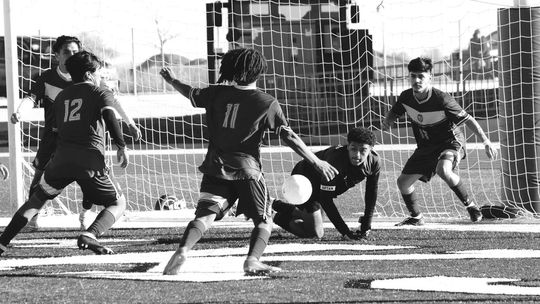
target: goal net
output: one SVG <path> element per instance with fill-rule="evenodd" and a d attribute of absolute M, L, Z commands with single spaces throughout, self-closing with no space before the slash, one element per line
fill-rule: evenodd
<path fill-rule="evenodd" d="M 18 44 L 21 93 L 27 93 L 38 74 L 55 63 L 50 49 L 55 37 L 62 35 L 79 36 L 86 49 L 93 51 L 107 62 L 108 81 L 115 89 L 119 101 L 139 126 L 143 134 L 142 140 L 134 142 L 125 128 L 131 155 L 129 167 L 125 170 L 117 167 L 111 150 L 108 159 L 128 201 L 128 211 L 152 214 L 158 209 L 184 209 L 191 216 L 198 194 L 201 175 L 197 169 L 203 158 L 207 142 L 204 111 L 190 107 L 190 103 L 159 77 L 159 69 L 169 65 L 179 78 L 192 86 L 203 87 L 216 82 L 221 55 L 231 48 L 252 47 L 261 50 L 268 60 L 269 70 L 258 83 L 261 89 L 277 97 L 292 127 L 313 150 L 346 143 L 346 134 L 352 127 L 368 127 L 376 133 L 378 140 L 375 150 L 381 155 L 383 168 L 376 211 L 376 217 L 403 217 L 408 214 L 397 189 L 396 180 L 403 166 L 415 147 L 412 131 L 404 118 L 389 132 L 380 131 L 381 120 L 402 91 L 409 88 L 407 62 L 417 56 L 428 56 L 434 60 L 434 86 L 453 95 L 468 112 L 474 115 L 493 142 L 498 143 L 497 5 L 479 1 L 439 1 L 417 0 L 395 1 L 295 0 L 231 1 L 160 1 L 158 6 L 152 1 L 95 1 L 93 7 L 81 0 L 66 0 L 66 15 L 60 24 L 16 22 L 17 36 L 23 37 Z M 474 200 L 480 205 L 500 202 L 500 162 L 487 159 L 480 139 L 465 129 L 468 140 L 467 155 L 457 169 Z M 428 184 L 417 183 L 422 211 L 428 218 L 441 220 L 465 218 L 468 214 L 449 188 L 437 177 Z M 280 197 L 280 185 L 299 158 L 273 134 L 267 134 L 262 151 L 262 160 L 271 196 Z M 26 161 L 21 176 L 28 186 L 33 173 L 30 163 L 38 147 L 43 123 L 43 110 L 35 108 L 22 111 L 22 149 Z M 79 213 L 81 194 L 78 187 L 70 186 L 55 201 L 48 203 L 45 212 L 52 214 Z M 364 183 L 336 200 L 344 216 L 363 212 Z M 38 12 L 45 16 L 54 15 L 58 7 L 36 1 L 22 0 L 15 3 L 14 15 Z M 163 196 L 172 196 L 172 200 L 158 200 Z"/>

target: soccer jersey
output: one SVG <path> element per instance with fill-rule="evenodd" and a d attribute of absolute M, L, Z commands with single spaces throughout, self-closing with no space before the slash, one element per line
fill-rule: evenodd
<path fill-rule="evenodd" d="M 399 97 L 396 103 L 390 110 L 400 117 L 406 112 L 412 125 L 413 132 L 418 146 L 420 147 L 432 145 L 436 145 L 453 140 L 457 140 L 464 143 L 464 136 L 460 126 L 462 123 L 470 118 L 469 114 L 463 110 L 461 106 L 450 95 L 435 88 L 433 88 L 425 101 L 418 101 L 415 97 L 412 89 L 405 90 Z"/>
<path fill-rule="evenodd" d="M 78 155 L 69 156 L 67 157 L 80 159 L 81 162 L 88 162 L 92 167 L 97 166 L 102 166 L 102 162 L 105 151 L 105 122 L 102 117 L 102 111 L 107 108 L 112 109 L 114 102 L 114 98 L 112 92 L 100 88 L 88 83 L 84 82 L 75 84 L 67 88 L 60 93 L 55 100 L 54 105 L 55 115 L 53 121 L 53 128 L 56 128 L 58 133 L 57 148 L 56 153 L 58 154 L 64 150 L 79 151 Z M 87 156 L 82 157 L 83 153 Z"/>
<path fill-rule="evenodd" d="M 50 129 L 54 114 L 53 106 L 56 96 L 65 88 L 72 84 L 72 81 L 70 75 L 61 73 L 57 68 L 44 71 L 37 79 L 35 83 L 31 88 L 30 95 L 36 105 L 41 107 L 44 109 L 45 129 Z"/>
<path fill-rule="evenodd" d="M 338 175 L 330 181 L 323 179 L 313 166 L 305 160 L 300 161 L 293 169 L 292 174 L 300 174 L 305 176 L 311 181 L 313 188 L 313 192 L 311 197 L 306 204 L 316 201 L 320 202 L 328 217 L 340 233 L 345 234 L 350 230 L 340 215 L 333 201 L 334 198 L 366 179 L 365 202 L 365 206 L 364 215 L 367 226 L 370 226 L 376 203 L 378 188 L 378 182 L 381 168 L 378 154 L 372 150 L 365 161 L 359 166 L 354 166 L 350 163 L 347 146 L 333 146 L 316 153 L 317 157 L 328 162 L 339 171 Z"/>
<path fill-rule="evenodd" d="M 209 141 L 208 152 L 203 163 L 199 168 L 202 173 L 229 180 L 248 179 L 258 179 L 261 173 L 260 156 L 260 147 L 265 131 L 270 130 L 278 131 L 280 127 L 288 125 L 277 99 L 257 89 L 244 89 L 233 86 L 217 85 L 201 89 L 193 89 L 190 93 L 190 99 L 194 107 L 205 108 L 209 135 Z"/>

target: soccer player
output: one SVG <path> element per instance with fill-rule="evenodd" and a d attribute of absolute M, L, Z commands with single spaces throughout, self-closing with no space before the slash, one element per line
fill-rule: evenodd
<path fill-rule="evenodd" d="M 274 223 L 297 236 L 303 238 L 322 238 L 324 234 L 323 222 L 321 207 L 342 236 L 351 239 L 359 240 L 366 239 L 370 233 L 373 214 L 376 204 L 380 169 L 379 156 L 373 149 L 376 139 L 375 134 L 366 128 L 353 128 L 347 135 L 348 144 L 344 146 L 332 146 L 316 153 L 319 158 L 325 160 L 337 169 L 339 173 L 332 181 L 325 181 L 312 166 L 305 160 L 298 162 L 293 169 L 291 174 L 299 174 L 308 178 L 312 185 L 313 193 L 306 203 L 296 206 L 276 199 L 273 203 L 273 209 L 277 212 L 274 217 Z M 360 218 L 360 231 L 352 232 L 342 218 L 335 204 L 333 199 L 341 194 L 366 179 L 364 216 Z"/>
<path fill-rule="evenodd" d="M 100 70 L 102 63 L 94 54 L 82 51 L 71 56 L 66 62 L 66 67 L 73 80 L 74 84 L 65 89 L 57 95 L 53 108 L 53 115 L 50 122 L 51 130 L 58 133 L 56 148 L 53 157 L 47 165 L 43 176 L 30 198 L 18 210 L 0 237 L 0 254 L 6 250 L 9 243 L 28 222 L 43 207 L 47 200 L 55 198 L 66 186 L 75 181 L 80 185 L 83 195 L 94 203 L 105 207 L 87 230 L 78 237 L 77 244 L 80 249 L 89 249 L 98 254 L 113 254 L 111 249 L 100 244 L 97 239 L 115 223 L 123 214 L 126 204 L 125 198 L 118 187 L 112 180 L 105 162 L 105 128 L 108 129 L 118 149 L 117 156 L 122 168 L 128 166 L 128 159 L 125 142 L 113 109 L 115 101 L 112 92 L 99 87 L 101 79 Z"/>
<path fill-rule="evenodd" d="M 268 242 L 272 227 L 271 206 L 261 165 L 259 148 L 266 130 L 273 130 L 296 152 L 310 163 L 327 180 L 333 179 L 337 171 L 328 163 L 319 159 L 310 151 L 299 137 L 291 130 L 276 98 L 259 90 L 256 85 L 257 80 L 266 70 L 267 66 L 265 58 L 259 51 L 252 49 L 237 49 L 228 52 L 224 55 L 220 69 L 220 81 L 234 85 L 214 85 L 201 89 L 192 87 L 178 80 L 169 68 L 163 68 L 160 73 L 163 78 L 184 96 L 190 99 L 193 106 L 206 108 L 209 144 L 205 159 L 199 169 L 203 174 L 195 217 L 186 227 L 178 249 L 172 256 L 164 270 L 165 275 L 177 275 L 187 256 L 188 251 L 199 241 L 215 220 L 220 220 L 238 198 L 237 215 L 242 214 L 252 219 L 255 227 L 252 231 L 248 254 L 243 266 L 245 274 L 267 274 L 281 270 L 277 267 L 268 266 L 259 261 Z"/>
<path fill-rule="evenodd" d="M 46 165 L 54 152 L 56 143 L 55 134 L 51 129 L 51 121 L 54 114 L 52 109 L 54 101 L 59 92 L 72 84 L 72 79 L 66 68 L 65 62 L 74 54 L 78 52 L 82 49 L 82 44 L 77 37 L 69 36 L 60 36 L 56 40 L 52 47 L 52 49 L 58 62 L 58 67 L 44 71 L 37 79 L 31 90 L 30 95 L 23 99 L 16 110 L 11 116 L 11 122 L 16 123 L 20 121 L 20 109 L 31 103 L 43 107 L 45 116 L 43 132 L 38 150 L 32 164 L 35 169 L 34 175 L 29 190 L 29 198 L 40 181 Z M 135 140 L 141 139 L 141 132 L 138 128 L 133 120 L 126 113 L 119 102 L 115 100 L 114 107 L 117 111 L 128 124 L 131 133 Z M 92 206 L 92 202 L 83 199 L 83 209 L 80 215 L 81 228 L 84 224 L 86 213 Z M 104 80 L 100 85 L 105 86 Z"/>
<path fill-rule="evenodd" d="M 4 180 L 7 180 L 9 177 L 9 172 L 8 168 L 4 164 L 0 163 L 0 174 Z"/>
<path fill-rule="evenodd" d="M 424 225 L 423 216 L 418 206 L 418 198 L 413 184 L 418 180 L 427 182 L 436 174 L 442 178 L 465 206 L 473 223 L 482 220 L 482 215 L 477 205 L 470 199 L 467 191 L 460 177 L 453 171 L 466 154 L 465 148 L 466 140 L 460 126 L 464 124 L 471 130 L 483 141 L 488 158 L 493 159 L 497 158 L 497 151 L 475 119 L 465 111 L 461 107 L 450 95 L 432 87 L 432 61 L 428 58 L 419 57 L 410 61 L 408 65 L 409 75 L 412 88 L 402 92 L 396 103 L 387 114 L 383 122 L 383 129 L 388 130 L 401 115 L 407 112 L 417 144 L 417 148 L 407 161 L 397 181 L 397 185 L 401 193 L 407 208 L 411 216 L 395 226 L 410 225 Z"/>

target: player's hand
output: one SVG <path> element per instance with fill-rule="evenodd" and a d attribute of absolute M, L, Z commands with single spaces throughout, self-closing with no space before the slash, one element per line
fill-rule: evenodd
<path fill-rule="evenodd" d="M 489 159 L 494 160 L 496 160 L 498 155 L 498 151 L 497 150 L 492 143 L 488 140 L 489 141 L 484 142 L 486 155 L 487 155 Z"/>
<path fill-rule="evenodd" d="M 319 161 L 315 163 L 315 169 L 323 176 L 326 181 L 330 181 L 334 179 L 339 173 L 339 171 L 329 163 L 325 161 L 321 160 L 319 160 Z"/>
<path fill-rule="evenodd" d="M 385 119 L 383 119 L 381 126 L 382 130 L 387 131 L 393 126 L 393 122 L 389 121 L 386 117 Z"/>
<path fill-rule="evenodd" d="M 129 162 L 127 150 L 126 148 L 119 148 L 117 151 L 117 160 L 120 165 L 121 168 L 125 168 L 128 166 Z"/>
<path fill-rule="evenodd" d="M 176 78 L 174 73 L 169 67 L 165 67 L 161 69 L 160 74 L 166 82 L 170 83 L 171 82 Z"/>
<path fill-rule="evenodd" d="M 358 230 L 354 232 L 352 231 L 351 231 L 342 237 L 345 239 L 355 241 L 367 241 L 370 233 L 370 230 L 364 231 Z"/>
<path fill-rule="evenodd" d="M 21 117 L 19 112 L 16 112 L 12 113 L 12 114 L 10 118 L 11 123 L 15 124 L 21 120 Z"/>
<path fill-rule="evenodd" d="M 363 241 L 367 241 L 369 240 L 369 236 L 371 232 L 371 230 L 357 230 L 355 233 L 356 240 Z"/>
<path fill-rule="evenodd" d="M 3 180 L 5 180 L 9 178 L 9 171 L 7 167 L 3 164 L 0 164 L 0 174 L 3 178 Z"/>
<path fill-rule="evenodd" d="M 130 134 L 133 137 L 134 141 L 139 141 L 142 137 L 142 133 L 140 130 L 136 125 L 137 124 L 130 124 L 128 125 Z"/>

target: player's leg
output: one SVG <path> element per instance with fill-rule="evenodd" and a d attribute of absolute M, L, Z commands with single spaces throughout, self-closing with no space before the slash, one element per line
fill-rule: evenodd
<path fill-rule="evenodd" d="M 80 228 L 82 230 L 86 230 L 91 224 L 95 219 L 95 213 L 94 213 L 89 210 L 92 208 L 93 204 L 92 202 L 84 197 L 83 196 L 82 205 L 82 209 L 79 214 L 79 218 Z"/>
<path fill-rule="evenodd" d="M 459 151 L 464 150 L 459 147 L 459 150 L 451 149 L 447 149 L 440 154 L 436 170 L 436 173 L 443 179 L 464 205 L 467 208 L 471 221 L 476 222 L 480 221 L 483 218 L 480 210 L 470 198 L 467 190 L 460 177 L 456 174 L 454 170 L 463 156 Z"/>
<path fill-rule="evenodd" d="M 188 253 L 203 236 L 206 231 L 210 228 L 215 220 L 220 220 L 234 203 L 237 197 L 235 193 L 231 193 L 230 188 L 230 182 L 209 176 L 204 175 L 201 184 L 200 196 L 198 201 L 194 220 L 190 221 L 185 229 L 178 248 L 174 254 L 172 255 L 164 269 L 163 274 L 168 275 L 175 275 L 179 273 L 182 266 L 186 260 Z"/>
<path fill-rule="evenodd" d="M 258 180 L 250 180 L 234 181 L 239 196 L 239 200 L 237 210 L 237 214 L 244 214 L 247 218 L 251 218 L 255 226 L 251 233 L 248 253 L 244 265 L 244 272 L 249 275 L 266 274 L 280 271 L 280 268 L 267 265 L 259 261 L 268 243 L 271 233 L 273 224 L 272 219 L 272 208 L 265 181 L 263 176 Z"/>
<path fill-rule="evenodd" d="M 415 190 L 414 183 L 424 175 L 420 174 L 406 174 L 402 173 L 397 180 L 397 185 L 406 206 L 410 214 L 410 217 L 395 225 L 397 226 L 410 225 L 416 226 L 423 225 L 423 216 L 420 210 L 418 203 L 418 197 Z"/>
<path fill-rule="evenodd" d="M 45 172 L 44 176 L 32 195 L 16 212 L 13 217 L 0 236 L 0 254 L 6 250 L 6 247 L 11 241 L 28 223 L 33 218 L 34 218 L 45 204 L 47 200 L 52 199 L 61 193 L 64 187 L 68 185 L 72 180 L 61 179 L 57 179 Z"/>
<path fill-rule="evenodd" d="M 323 222 L 321 208 L 319 203 L 314 201 L 310 201 L 298 207 L 294 205 L 286 203 L 280 200 L 274 200 L 272 207 L 277 212 L 274 216 L 274 223 L 275 223 L 285 230 L 301 238 L 322 238 L 324 234 Z"/>
<path fill-rule="evenodd" d="M 95 202 L 97 205 L 101 205 L 105 207 L 97 216 L 91 225 L 78 237 L 77 244 L 80 249 L 89 249 L 97 254 L 110 254 L 114 253 L 111 249 L 100 244 L 97 238 L 102 235 L 113 226 L 116 221 L 122 217 L 126 207 L 126 200 L 119 187 L 107 173 L 100 173 L 86 179 L 78 179 L 77 182 L 81 188 L 85 199 Z"/>

